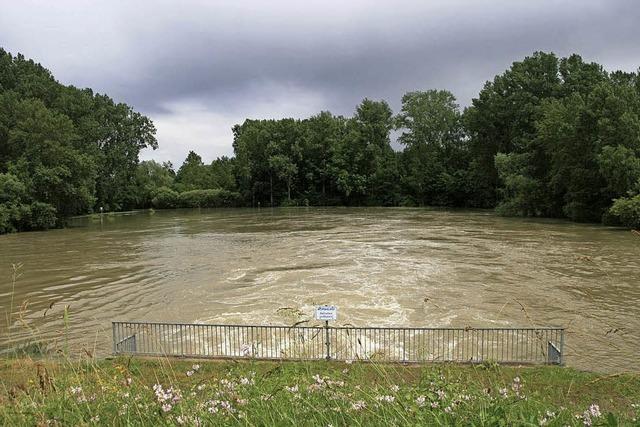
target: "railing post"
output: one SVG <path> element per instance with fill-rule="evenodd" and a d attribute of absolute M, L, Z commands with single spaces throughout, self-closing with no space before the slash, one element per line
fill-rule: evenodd
<path fill-rule="evenodd" d="M 560 331 L 560 348 L 559 363 L 561 366 L 564 365 L 564 329 L 563 327 Z"/>
<path fill-rule="evenodd" d="M 403 329 L 403 357 L 402 361 L 405 362 L 406 362 L 406 329 Z"/>
<path fill-rule="evenodd" d="M 325 320 L 325 331 L 326 343 L 325 341 L 326 349 L 326 359 L 327 361 L 331 359 L 330 350 L 330 341 L 329 326 L 329 322 Z"/>
<path fill-rule="evenodd" d="M 114 322 L 112 322 L 112 330 L 113 348 L 113 353 L 114 355 L 117 354 L 116 337 L 116 323 Z"/>

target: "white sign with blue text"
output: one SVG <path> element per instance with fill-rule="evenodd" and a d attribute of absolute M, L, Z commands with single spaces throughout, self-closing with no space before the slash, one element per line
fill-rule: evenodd
<path fill-rule="evenodd" d="M 325 305 L 316 307 L 316 317 L 315 315 L 316 320 L 325 321 L 333 320 L 333 321 L 337 320 L 337 306 L 332 306 Z"/>

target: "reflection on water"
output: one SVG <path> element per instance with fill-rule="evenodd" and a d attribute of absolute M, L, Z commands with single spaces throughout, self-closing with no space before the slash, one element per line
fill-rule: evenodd
<path fill-rule="evenodd" d="M 91 219 L 78 219 L 70 229 L 0 236 L 0 333 L 5 344 L 34 337 L 63 341 L 62 312 L 68 304 L 71 324 L 66 335 L 73 349 L 84 347 L 103 355 L 111 350 L 110 320 L 132 320 L 272 324 L 290 324 L 293 320 L 282 315 L 296 310 L 277 310 L 285 306 L 304 312 L 303 319 L 311 317 L 315 305 L 325 303 L 339 305 L 339 324 L 383 326 L 496 326 L 563 325 L 567 327 L 567 364 L 581 368 L 614 371 L 635 369 L 640 343 L 640 239 L 624 230 L 558 221 L 503 218 L 481 211 L 451 211 L 416 209 L 313 208 L 297 209 L 159 211 Z M 13 262 L 22 264 L 13 295 L 11 278 Z M 14 310 L 9 331 L 7 325 L 12 298 Z"/>

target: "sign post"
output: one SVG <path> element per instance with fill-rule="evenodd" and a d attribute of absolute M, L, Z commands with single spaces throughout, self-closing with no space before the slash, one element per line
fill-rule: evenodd
<path fill-rule="evenodd" d="M 334 321 L 337 320 L 337 306 L 332 306 L 325 305 L 316 307 L 316 320 L 325 321 L 325 336 L 326 356 L 326 360 L 330 360 L 330 345 L 329 322 L 330 320 Z"/>

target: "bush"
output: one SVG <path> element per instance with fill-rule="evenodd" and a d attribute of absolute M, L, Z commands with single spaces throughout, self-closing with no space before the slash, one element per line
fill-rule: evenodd
<path fill-rule="evenodd" d="M 151 202 L 154 208 L 163 209 L 169 209 L 178 207 L 179 194 L 175 191 L 167 187 L 160 187 L 157 191 Z"/>
<path fill-rule="evenodd" d="M 293 199 L 284 199 L 280 204 L 281 207 L 295 207 L 299 206 L 299 202 L 297 200 Z"/>
<path fill-rule="evenodd" d="M 20 202 L 24 198 L 26 194 L 26 188 L 24 184 L 13 174 L 6 174 L 0 173 L 0 204 Z"/>
<path fill-rule="evenodd" d="M 630 198 L 622 198 L 616 199 L 609 210 L 610 214 L 618 218 L 622 225 L 636 229 L 640 229 L 640 194 Z"/>
<path fill-rule="evenodd" d="M 40 202 L 36 202 L 29 204 L 12 203 L 14 204 L 6 203 L 0 204 L 0 234 L 9 233 L 18 231 L 41 230 L 45 230 L 56 226 L 58 221 L 55 208 L 48 204 Z"/>
<path fill-rule="evenodd" d="M 178 203 L 180 207 L 191 208 L 203 207 L 207 208 L 230 207 L 237 206 L 240 196 L 239 194 L 231 191 L 220 189 L 209 189 L 205 190 L 193 190 L 180 193 Z"/>
<path fill-rule="evenodd" d="M 0 234 L 11 233 L 17 231 L 17 230 L 13 221 L 12 210 L 8 205 L 4 204 L 0 204 Z"/>
<path fill-rule="evenodd" d="M 35 202 L 30 205 L 30 214 L 29 226 L 31 230 L 44 230 L 55 227 L 58 221 L 56 209 L 52 205 L 40 202 Z"/>

